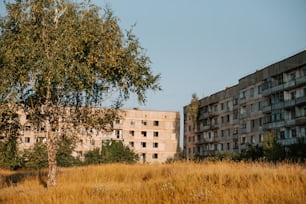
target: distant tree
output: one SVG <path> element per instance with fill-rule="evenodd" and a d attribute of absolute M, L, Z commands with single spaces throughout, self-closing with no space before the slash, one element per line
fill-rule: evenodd
<path fill-rule="evenodd" d="M 72 156 L 72 154 L 75 148 L 75 144 L 72 138 L 63 136 L 63 137 L 58 137 L 56 151 L 57 149 L 56 159 L 58 166 L 65 167 L 71 166 L 78 165 L 81 163 L 79 159 Z M 24 160 L 26 161 L 25 166 L 25 167 L 35 169 L 39 169 L 44 168 L 48 166 L 47 147 L 46 143 L 40 142 L 36 142 L 32 148 L 30 149 L 24 150 L 23 155 Z"/>
<path fill-rule="evenodd" d="M 263 147 L 263 154 L 266 159 L 270 161 L 275 161 L 273 162 L 279 161 L 285 159 L 286 155 L 285 148 L 279 143 L 278 142 L 276 137 L 273 133 L 269 133 L 269 134 L 267 138 L 264 142 Z"/>
<path fill-rule="evenodd" d="M 245 160 L 250 160 L 254 161 L 259 159 L 263 157 L 264 155 L 263 148 L 257 145 L 254 145 L 248 144 L 246 150 L 240 153 L 240 159 Z"/>
<path fill-rule="evenodd" d="M 135 163 L 139 158 L 137 154 L 132 151 L 129 147 L 124 145 L 122 141 L 110 140 L 105 142 L 104 142 L 102 146 L 101 157 L 102 155 L 102 161 L 105 163 L 115 163 L 120 162 L 131 163 Z"/>
<path fill-rule="evenodd" d="M 87 164 L 99 164 L 103 163 L 103 159 L 102 157 L 100 148 L 96 148 L 94 149 L 89 151 L 84 154 L 84 163 Z"/>
<path fill-rule="evenodd" d="M 191 120 L 192 124 L 192 128 L 195 129 L 197 121 L 198 115 L 199 101 L 197 96 L 195 92 L 194 94 L 193 92 L 191 101 L 190 103 L 187 107 L 187 117 Z"/>
<path fill-rule="evenodd" d="M 81 163 L 81 161 L 79 159 L 72 156 L 73 151 L 75 150 L 76 144 L 75 138 L 65 136 L 64 134 L 63 136 L 58 139 L 57 146 L 57 151 L 56 158 L 58 166 L 65 167 L 73 166 L 82 164 Z"/>
<path fill-rule="evenodd" d="M 23 155 L 23 157 L 25 161 L 25 167 L 27 168 L 34 169 L 38 169 L 45 168 L 48 166 L 47 147 L 45 143 L 40 142 L 36 142 L 32 148 L 24 150 Z"/>
<path fill-rule="evenodd" d="M 298 138 L 297 141 L 297 143 L 289 145 L 288 146 L 288 156 L 287 154 L 288 159 L 290 159 L 294 161 L 299 161 L 304 162 L 306 158 L 306 144 L 304 140 L 304 138 Z"/>
<path fill-rule="evenodd" d="M 51 187 L 56 186 L 57 161 L 56 156 L 56 138 L 62 135 L 61 130 L 65 129 L 68 133 L 77 128 L 93 128 L 102 129 L 111 128 L 112 122 L 117 116 L 117 109 L 133 94 L 137 94 L 139 102 L 146 102 L 146 90 L 160 90 L 159 82 L 160 76 L 152 74 L 150 59 L 145 55 L 144 50 L 140 45 L 138 40 L 131 31 L 124 32 L 119 28 L 118 20 L 108 8 L 104 9 L 102 15 L 99 15 L 100 9 L 86 1 L 78 3 L 70 0 L 17 0 L 13 3 L 6 2 L 7 16 L 0 18 L 0 103 L 16 103 L 30 118 L 29 122 L 36 126 L 44 126 L 46 134 L 49 172 L 47 186 Z M 108 107 L 108 109 L 98 110 L 93 107 Z M 66 126 L 62 127 L 64 121 L 69 121 Z"/>
<path fill-rule="evenodd" d="M 117 162 L 133 163 L 137 162 L 139 159 L 138 155 L 128 147 L 124 145 L 122 141 L 110 140 L 103 142 L 102 149 L 97 148 L 93 150 L 89 151 L 84 155 L 85 159 L 84 163 L 87 164 L 92 164 L 111 163 L 119 163 Z"/>
<path fill-rule="evenodd" d="M 20 125 L 19 118 L 17 112 L 16 106 L 15 104 L 1 103 L 0 101 L 0 168 L 17 169 L 21 167 L 22 165 L 22 161 L 20 156 L 18 152 L 18 145 L 19 137 L 20 131 L 19 133 Z"/>

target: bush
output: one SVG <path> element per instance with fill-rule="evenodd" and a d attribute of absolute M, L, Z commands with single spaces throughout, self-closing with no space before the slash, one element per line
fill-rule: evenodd
<path fill-rule="evenodd" d="M 86 153 L 85 156 L 85 163 L 88 164 L 112 163 L 124 162 L 129 163 L 133 163 L 137 162 L 139 158 L 137 154 L 135 153 L 128 147 L 123 144 L 122 141 L 109 140 L 109 141 L 104 142 L 102 146 L 102 150 L 100 152 L 100 149 L 95 149 Z"/>

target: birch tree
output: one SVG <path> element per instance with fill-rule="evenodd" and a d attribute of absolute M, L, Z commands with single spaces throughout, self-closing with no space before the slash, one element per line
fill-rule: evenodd
<path fill-rule="evenodd" d="M 146 91 L 151 90 L 160 90 L 159 80 L 161 76 L 152 72 L 150 59 L 140 45 L 138 40 L 131 30 L 122 31 L 118 23 L 119 19 L 115 17 L 109 8 L 101 9 L 87 1 L 78 3 L 70 0 L 16 0 L 12 3 L 6 3 L 7 15 L 0 18 L 0 104 L 11 103 L 18 104 L 20 109 L 29 116 L 29 122 L 38 125 L 43 126 L 46 133 L 49 171 L 47 186 L 52 187 L 56 186 L 56 138 L 63 133 L 61 126 L 64 121 L 68 121 L 66 129 L 87 128 L 91 127 L 103 129 L 109 128 L 117 114 L 116 110 L 132 95 L 136 95 L 140 103 L 144 103 L 146 99 Z M 102 109 L 96 109 L 91 107 L 109 107 Z"/>

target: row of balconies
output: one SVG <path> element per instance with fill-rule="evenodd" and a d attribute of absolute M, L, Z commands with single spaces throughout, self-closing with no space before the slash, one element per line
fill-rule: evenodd
<path fill-rule="evenodd" d="M 297 78 L 294 80 L 289 81 L 285 83 L 273 86 L 269 88 L 264 89 L 262 92 L 262 96 L 267 96 L 273 93 L 275 93 L 284 90 L 289 90 L 300 86 L 306 84 L 306 76 L 301 76 L 303 77 Z"/>
<path fill-rule="evenodd" d="M 288 108 L 301 105 L 306 104 L 306 96 L 304 96 L 294 99 L 287 100 L 283 102 L 280 102 L 275 104 L 269 105 L 264 106 L 262 109 L 262 111 L 263 113 L 270 112 L 273 110 L 285 108 Z"/>

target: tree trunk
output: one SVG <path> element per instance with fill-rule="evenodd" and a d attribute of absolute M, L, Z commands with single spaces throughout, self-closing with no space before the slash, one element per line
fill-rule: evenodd
<path fill-rule="evenodd" d="M 56 139 L 52 133 L 50 129 L 51 129 L 49 123 L 47 126 L 46 124 L 47 132 L 47 144 L 48 162 L 48 177 L 47 186 L 48 188 L 55 187 L 56 185 L 57 164 L 56 159 Z"/>

